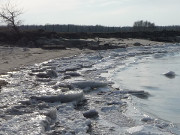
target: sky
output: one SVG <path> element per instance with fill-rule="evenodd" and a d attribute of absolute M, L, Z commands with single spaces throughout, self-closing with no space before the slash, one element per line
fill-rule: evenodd
<path fill-rule="evenodd" d="M 24 24 L 67 24 L 90 25 L 94 25 L 115 26 L 132 26 L 135 21 L 142 20 L 146 20 L 162 26 L 169 25 L 180 25 L 180 0 L 17 0 L 19 1 L 13 0 L 16 1 L 17 7 L 23 9 L 23 13 L 21 17 Z M 1 2 L 7 0 L 0 0 Z"/>

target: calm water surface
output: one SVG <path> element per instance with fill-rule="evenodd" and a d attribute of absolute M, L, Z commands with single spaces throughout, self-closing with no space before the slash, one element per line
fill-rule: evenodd
<path fill-rule="evenodd" d="M 152 95 L 147 99 L 140 99 L 139 106 L 141 109 L 152 114 L 153 115 L 165 120 L 178 124 L 180 123 L 180 55 L 178 54 L 168 54 L 168 56 L 158 57 L 160 58 L 155 58 L 155 56 L 147 56 L 143 58 L 136 61 L 137 58 L 132 58 L 134 62 L 134 63 L 129 66 L 126 68 L 119 67 L 119 70 L 113 74 L 115 83 L 119 85 L 119 87 L 124 88 L 122 89 L 139 90 L 143 90 L 148 92 Z M 169 71 L 174 71 L 177 75 L 172 79 L 167 78 L 162 74 L 167 72 Z"/>

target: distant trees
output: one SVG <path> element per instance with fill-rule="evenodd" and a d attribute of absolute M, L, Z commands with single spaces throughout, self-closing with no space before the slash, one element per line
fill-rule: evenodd
<path fill-rule="evenodd" d="M 147 30 L 154 30 L 155 28 L 155 24 L 148 21 L 145 21 L 142 20 L 134 22 L 133 26 L 134 30 L 138 30 L 139 31 L 144 30 L 142 31 Z"/>
<path fill-rule="evenodd" d="M 20 32 L 18 27 L 21 23 L 22 22 L 19 18 L 19 16 L 23 13 L 21 8 L 20 10 L 16 5 L 9 1 L 7 2 L 0 7 L 0 17 L 1 21 L 5 23 L 7 26 L 12 28 L 16 34 L 20 34 L 18 33 Z"/>

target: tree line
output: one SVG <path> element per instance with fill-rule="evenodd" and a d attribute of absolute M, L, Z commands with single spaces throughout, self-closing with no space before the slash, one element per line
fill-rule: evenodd
<path fill-rule="evenodd" d="M 93 26 L 81 25 L 75 25 L 71 24 L 65 25 L 56 24 L 36 25 L 22 25 L 21 21 L 19 18 L 19 17 L 23 12 L 17 5 L 12 3 L 9 0 L 8 2 L 1 6 L 0 9 L 0 19 L 7 25 L 5 26 L 11 29 L 18 35 L 20 32 L 21 31 L 35 30 L 53 32 L 57 32 L 64 33 L 62 32 L 69 33 L 77 33 L 81 32 L 90 33 L 107 33 L 126 32 L 131 32 L 146 31 L 150 32 L 157 31 L 165 31 L 163 30 L 170 31 L 180 31 L 180 26 L 156 26 L 155 23 L 150 22 L 148 21 L 144 21 L 142 20 L 134 22 L 133 26 L 121 27 L 113 27 L 98 25 Z M 1 28 L 3 28 L 2 25 Z"/>
<path fill-rule="evenodd" d="M 74 24 L 68 25 L 53 24 L 49 25 L 23 25 L 19 26 L 20 29 L 24 31 L 33 30 L 46 31 L 50 32 L 71 33 L 77 33 L 81 32 L 90 33 L 108 33 L 125 32 L 135 32 L 142 31 L 146 32 L 161 31 L 180 31 L 180 26 L 163 26 L 145 27 L 136 27 L 132 26 L 122 27 L 113 27 L 97 25 L 93 26 L 79 25 L 72 25 Z"/>

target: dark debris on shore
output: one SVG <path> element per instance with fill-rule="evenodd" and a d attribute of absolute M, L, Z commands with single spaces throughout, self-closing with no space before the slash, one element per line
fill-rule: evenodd
<path fill-rule="evenodd" d="M 122 38 L 120 39 L 134 38 L 145 39 L 153 41 L 166 42 L 180 42 L 180 31 L 169 31 L 165 30 L 161 31 L 142 31 L 136 32 L 138 31 L 130 32 L 124 32 L 104 33 L 87 33 L 83 32 L 75 33 L 65 33 L 49 32 L 42 30 L 25 31 L 21 31 L 20 35 L 18 35 L 14 33 L 9 30 L 3 30 L 5 31 L 0 30 L 0 40 L 1 44 L 6 44 L 14 46 L 28 47 L 33 48 L 53 49 L 57 49 L 76 48 L 82 49 L 87 48 L 85 49 L 100 50 L 113 49 L 125 47 L 127 46 L 120 46 L 116 45 L 108 44 L 99 45 L 99 38 Z M 88 41 L 85 39 L 96 39 L 93 41 Z"/>

